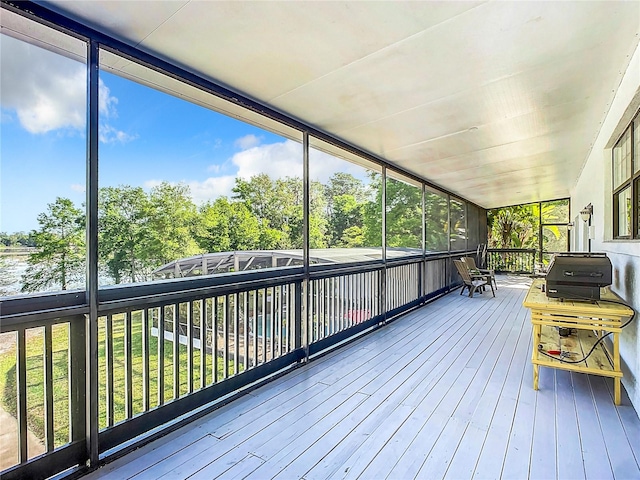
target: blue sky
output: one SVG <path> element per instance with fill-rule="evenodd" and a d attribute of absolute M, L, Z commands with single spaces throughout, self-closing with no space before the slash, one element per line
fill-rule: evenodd
<path fill-rule="evenodd" d="M 99 186 L 132 185 L 148 189 L 162 181 L 189 184 L 194 201 L 199 204 L 222 195 L 230 195 L 236 177 L 248 178 L 259 173 L 268 173 L 273 177 L 302 176 L 302 150 L 299 143 L 112 74 L 100 72 L 100 101 Z M 71 198 L 79 208 L 84 200 L 86 149 L 85 127 L 86 109 L 85 66 L 80 63 L 9 37 L 1 35 L 1 77 L 0 196 L 0 232 L 27 231 L 38 228 L 37 217 L 58 196 Z M 335 171 L 349 171 L 364 178 L 362 169 L 324 154 L 320 160 L 317 152 L 312 155 L 311 177 L 324 182 Z"/>

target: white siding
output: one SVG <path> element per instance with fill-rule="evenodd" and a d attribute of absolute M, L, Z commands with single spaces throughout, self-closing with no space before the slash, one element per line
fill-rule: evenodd
<path fill-rule="evenodd" d="M 631 120 L 640 103 L 640 45 L 639 43 L 626 71 L 621 66 L 620 83 L 612 87 L 618 90 L 609 111 L 603 114 L 603 124 L 587 159 L 581 175 L 571 195 L 572 214 L 576 214 L 589 203 L 593 204 L 593 214 L 592 223 L 595 227 L 595 234 L 592 243 L 592 252 L 606 252 L 612 261 L 614 272 L 613 289 L 636 309 L 640 312 L 640 240 L 628 241 L 620 241 L 612 240 L 613 221 L 612 217 L 611 172 L 611 147 Z M 623 383 L 636 410 L 640 412 L 640 317 L 625 329 L 621 337 L 621 351 L 624 373 Z M 581 225 L 573 231 L 584 237 L 585 232 Z M 586 239 L 582 237 L 579 244 L 587 246 Z"/>

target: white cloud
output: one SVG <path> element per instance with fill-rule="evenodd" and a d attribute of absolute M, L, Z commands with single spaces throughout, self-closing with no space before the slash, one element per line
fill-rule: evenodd
<path fill-rule="evenodd" d="M 84 193 L 85 191 L 85 186 L 81 184 L 71 184 L 70 187 L 74 192 Z"/>
<path fill-rule="evenodd" d="M 163 182 L 162 180 L 152 179 L 144 182 L 143 183 L 143 188 L 147 190 L 150 190 L 155 187 L 160 186 Z"/>
<path fill-rule="evenodd" d="M 232 190 L 235 185 L 235 176 L 229 174 L 228 176 L 210 177 L 202 181 L 197 181 L 167 182 L 173 185 L 180 183 L 185 184 L 189 187 L 193 201 L 198 205 L 205 203 L 208 201 L 212 201 L 221 196 L 231 197 L 233 193 Z M 164 183 L 160 180 L 152 179 L 144 182 L 142 187 L 148 191 Z"/>
<path fill-rule="evenodd" d="M 31 133 L 40 134 L 59 129 L 84 130 L 86 121 L 86 68 L 84 64 L 8 36 L 2 35 L 0 45 L 2 50 L 0 83 L 2 108 L 15 111 L 21 126 Z M 111 95 L 108 87 L 100 80 L 99 85 L 99 110 L 102 118 L 117 118 L 117 98 Z M 115 138 L 120 141 L 124 138 L 130 140 L 134 137 L 114 130 Z"/>
<path fill-rule="evenodd" d="M 111 143 L 120 143 L 124 144 L 136 139 L 138 135 L 132 135 L 127 133 L 123 131 L 118 130 L 110 125 L 105 123 L 99 124 L 99 138 L 100 142 L 108 144 Z"/>
<path fill-rule="evenodd" d="M 252 134 L 248 134 L 240 138 L 235 141 L 235 145 L 242 150 L 246 150 L 259 145 L 261 140 L 257 136 Z"/>
<path fill-rule="evenodd" d="M 236 176 L 246 179 L 258 174 L 265 173 L 269 174 L 272 178 L 297 177 L 302 177 L 302 144 L 289 140 L 283 142 L 258 146 L 236 153 L 232 159 L 232 163 L 239 168 Z"/>
<path fill-rule="evenodd" d="M 261 173 L 266 173 L 273 178 L 296 177 L 302 177 L 302 145 L 292 140 L 287 140 L 283 142 L 266 145 L 260 145 L 238 153 L 233 156 L 232 163 L 238 167 L 237 176 L 246 179 Z M 311 149 L 310 154 L 310 179 L 324 183 L 336 172 L 344 172 L 353 174 L 356 178 L 364 178 L 364 170 L 360 167 L 346 161 L 320 151 Z"/>
<path fill-rule="evenodd" d="M 232 190 L 235 185 L 235 176 L 228 176 L 212 177 L 208 178 L 202 182 L 196 181 L 187 182 L 191 192 L 194 202 L 198 205 L 205 203 L 208 201 L 212 201 L 221 196 L 232 197 Z"/>
<path fill-rule="evenodd" d="M 189 186 L 194 202 L 199 205 L 208 201 L 212 201 L 221 196 L 231 197 L 236 178 L 242 178 L 247 180 L 256 175 L 266 172 L 271 178 L 302 177 L 302 145 L 291 140 L 267 145 L 259 145 L 237 153 L 232 157 L 231 162 L 237 169 L 237 173 L 233 175 L 217 175 L 209 177 L 202 181 L 196 180 L 186 180 L 182 182 Z M 313 149 L 310 160 L 310 174 L 312 179 L 324 183 L 336 172 L 344 172 L 351 173 L 358 178 L 364 178 L 364 172 L 362 168 L 345 161 Z M 163 183 L 159 180 L 153 179 L 144 182 L 144 188 L 148 190 Z M 218 174 L 222 171 L 222 165 L 214 165 L 208 166 L 208 171 Z"/>

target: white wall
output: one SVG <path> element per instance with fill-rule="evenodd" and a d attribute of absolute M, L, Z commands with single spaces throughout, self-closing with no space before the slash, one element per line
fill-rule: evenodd
<path fill-rule="evenodd" d="M 603 123 L 580 177 L 571 195 L 571 210 L 575 215 L 589 203 L 593 205 L 592 223 L 595 227 L 595 234 L 592 243 L 592 252 L 606 252 L 613 263 L 613 282 L 612 289 L 639 312 L 634 322 L 622 331 L 621 338 L 621 353 L 624 374 L 623 383 L 637 412 L 640 412 L 640 240 L 626 241 L 612 240 L 613 232 L 611 182 L 611 147 L 631 120 L 640 105 L 640 43 L 636 48 L 629 65 L 621 80 L 618 90 Z M 577 245 L 586 246 L 585 232 L 581 224 L 571 232 L 580 236 Z"/>

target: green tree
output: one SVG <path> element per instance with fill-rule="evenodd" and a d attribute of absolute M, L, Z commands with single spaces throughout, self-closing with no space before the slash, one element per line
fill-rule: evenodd
<path fill-rule="evenodd" d="M 208 252 L 219 252 L 239 250 L 251 250 L 260 248 L 261 236 L 260 226 L 258 220 L 243 202 L 231 202 L 225 197 L 220 197 L 212 203 L 208 202 L 200 208 L 199 217 L 194 229 L 194 237 L 199 247 Z"/>
<path fill-rule="evenodd" d="M 329 219 L 329 237 L 331 246 L 355 248 L 364 246 L 364 203 L 359 203 L 354 194 L 346 193 L 333 197 L 332 202 L 333 206 Z"/>
<path fill-rule="evenodd" d="M 22 292 L 29 292 L 41 291 L 51 287 L 57 287 L 63 290 L 67 290 L 70 283 L 81 279 L 84 275 L 85 255 L 85 241 L 84 218 L 83 212 L 75 207 L 71 200 L 59 197 L 52 203 L 48 204 L 46 212 L 39 214 L 37 218 L 40 228 L 32 233 L 37 251 L 29 256 L 27 269 L 22 277 Z"/>
<path fill-rule="evenodd" d="M 387 246 L 392 247 L 400 247 L 421 248 L 422 242 L 422 189 L 406 183 L 392 178 L 388 178 L 386 188 L 386 208 L 387 212 L 386 221 L 387 232 L 386 237 Z"/>
<path fill-rule="evenodd" d="M 240 178 L 236 179 L 236 185 L 233 190 L 234 194 L 233 200 L 243 202 L 246 206 L 256 217 L 260 226 L 260 249 L 279 249 L 302 248 L 302 179 L 295 177 L 272 180 L 267 174 L 260 174 L 245 180 Z M 312 247 L 317 247 L 320 242 L 313 239 L 321 238 L 324 233 L 322 217 L 315 216 L 315 208 L 311 210 L 310 223 L 310 243 Z M 311 187 L 312 205 L 319 205 L 317 209 L 322 209 L 324 205 L 315 200 L 320 198 L 321 185 L 312 183 Z"/>
<path fill-rule="evenodd" d="M 200 251 L 197 244 L 192 235 L 194 224 L 198 219 L 197 209 L 191 198 L 189 187 L 183 184 L 174 185 L 164 182 L 152 189 L 149 195 L 149 219 L 148 238 L 146 255 L 150 263 L 157 267 L 174 260 L 194 255 Z"/>
<path fill-rule="evenodd" d="M 435 252 L 448 250 L 449 240 L 449 209 L 448 198 L 444 195 L 439 194 L 427 191 L 425 197 L 425 247 L 427 251 Z"/>
<path fill-rule="evenodd" d="M 328 245 L 334 247 L 360 247 L 364 245 L 364 208 L 367 198 L 367 191 L 362 181 L 347 173 L 337 172 L 330 178 L 325 189 L 327 216 L 327 225 Z"/>
<path fill-rule="evenodd" d="M 0 232 L 0 245 L 11 247 L 35 247 L 35 242 L 31 234 L 23 232 L 15 232 L 10 234 L 5 232 Z"/>
<path fill-rule="evenodd" d="M 372 193 L 370 199 L 364 204 L 363 229 L 364 244 L 371 247 L 377 247 L 382 245 L 382 196 L 383 192 L 382 185 L 382 175 L 376 172 L 370 172 L 370 186 Z"/>
<path fill-rule="evenodd" d="M 489 237 L 489 247 L 494 248 L 537 248 L 538 213 L 537 204 L 506 207 L 489 211 L 488 215 Z"/>
<path fill-rule="evenodd" d="M 150 202 L 142 188 L 127 186 L 101 188 L 99 192 L 99 258 L 116 284 L 120 283 L 125 279 L 131 282 L 145 280 L 148 276 L 151 265 L 148 255 L 148 240 L 150 236 Z"/>

